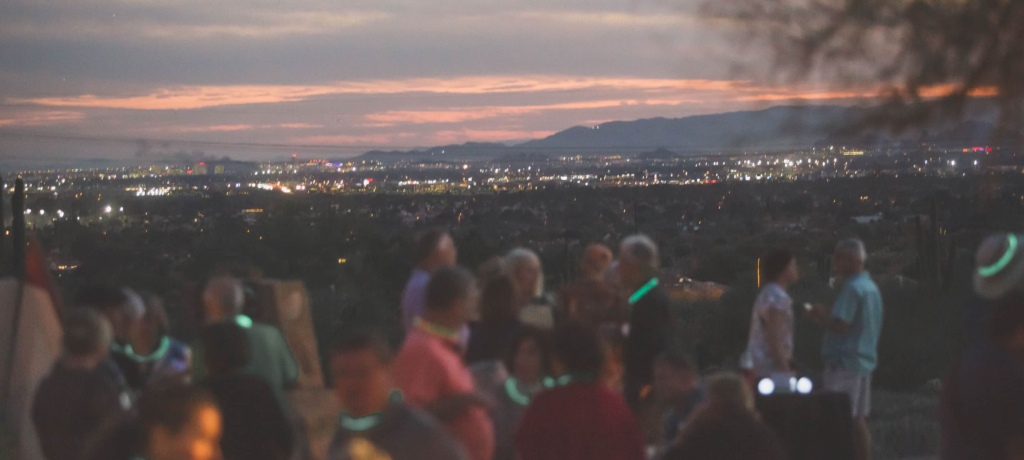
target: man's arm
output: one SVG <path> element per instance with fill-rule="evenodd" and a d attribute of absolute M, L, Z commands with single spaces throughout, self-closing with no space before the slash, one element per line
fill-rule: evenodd
<path fill-rule="evenodd" d="M 834 315 L 835 308 L 829 309 L 822 305 L 816 305 L 810 310 L 809 314 L 812 320 L 830 332 L 839 335 L 845 335 L 849 333 L 850 328 L 850 324 Z"/>

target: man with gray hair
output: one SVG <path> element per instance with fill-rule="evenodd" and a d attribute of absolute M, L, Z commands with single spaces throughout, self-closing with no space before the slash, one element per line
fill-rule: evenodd
<path fill-rule="evenodd" d="M 272 325 L 257 323 L 242 313 L 245 298 L 241 282 L 232 276 L 218 276 L 209 281 L 202 293 L 202 303 L 204 318 L 204 324 L 208 325 L 230 321 L 235 323 L 245 331 L 250 347 L 250 356 L 247 364 L 242 367 L 242 373 L 261 377 L 267 381 L 280 399 L 284 402 L 283 391 L 295 382 L 299 374 L 299 368 L 286 340 L 278 329 Z M 200 343 L 194 349 L 193 381 L 200 382 L 206 375 L 204 354 Z"/>
<path fill-rule="evenodd" d="M 653 381 L 653 364 L 656 356 L 664 351 L 666 330 L 670 322 L 670 300 L 664 290 L 659 285 L 658 273 L 660 269 L 660 261 L 657 246 L 649 237 L 639 234 L 625 238 L 620 245 L 618 264 L 616 269 L 621 285 L 629 295 L 628 300 L 630 315 L 624 353 L 624 397 L 635 413 L 639 409 L 641 396 Z"/>
<path fill-rule="evenodd" d="M 866 419 L 870 412 L 871 378 L 877 363 L 877 347 L 883 320 L 883 304 L 879 289 L 865 270 L 866 252 L 863 242 L 858 239 L 845 239 L 837 244 L 833 258 L 833 271 L 841 281 L 841 287 L 832 309 L 819 305 L 811 309 L 810 317 L 826 329 L 823 341 L 822 354 L 826 367 L 823 386 L 829 391 L 846 393 L 850 396 L 854 421 L 854 436 L 855 458 L 859 460 L 871 458 L 871 444 Z"/>

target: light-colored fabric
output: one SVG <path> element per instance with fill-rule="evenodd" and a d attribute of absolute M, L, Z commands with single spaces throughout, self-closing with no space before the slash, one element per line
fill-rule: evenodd
<path fill-rule="evenodd" d="M 474 381 L 472 375 L 462 362 L 461 357 L 455 350 L 457 344 L 448 342 L 436 336 L 428 334 L 421 328 L 415 328 L 410 331 L 402 348 L 394 361 L 393 375 L 398 388 L 402 391 L 406 401 L 414 407 L 425 407 L 446 397 L 474 392 Z M 473 460 L 490 460 L 494 452 L 494 436 L 492 423 L 485 410 L 480 407 L 471 407 L 461 416 L 446 424 L 447 428 L 461 444 Z"/>
<path fill-rule="evenodd" d="M 787 361 L 792 359 L 793 347 L 793 321 L 792 300 L 783 288 L 774 282 L 764 286 L 756 299 L 753 307 L 749 332 L 748 346 L 746 352 L 749 362 L 745 367 L 751 369 L 759 376 L 771 376 L 781 371 L 772 358 L 768 342 L 769 314 L 772 310 L 784 314 L 785 320 L 779 333 L 784 356 Z"/>
<path fill-rule="evenodd" d="M 883 307 L 882 298 L 877 286 L 866 271 L 852 277 L 845 282 L 833 306 L 831 318 L 840 320 L 849 325 L 848 333 L 840 335 L 826 330 L 823 341 L 822 354 L 826 366 L 851 371 L 864 375 L 871 374 L 877 366 L 877 347 L 883 320 Z"/>
<path fill-rule="evenodd" d="M 554 310 L 550 304 L 544 303 L 534 303 L 523 308 L 518 316 L 521 323 L 547 330 L 553 329 L 554 325 Z"/>
<path fill-rule="evenodd" d="M 830 369 L 825 371 L 823 384 L 826 391 L 845 393 L 849 396 L 851 404 L 851 414 L 854 418 L 861 417 L 866 417 L 870 415 L 871 403 L 871 381 L 872 379 L 870 374 L 865 375 L 846 370 L 838 369 Z"/>
<path fill-rule="evenodd" d="M 402 296 L 401 305 L 403 324 L 407 332 L 412 328 L 415 320 L 423 315 L 426 307 L 426 292 L 431 276 L 430 272 L 417 268 L 413 270 L 404 290 Z"/>
<path fill-rule="evenodd" d="M 49 295 L 43 290 L 30 285 L 25 286 L 23 295 L 13 362 L 12 373 L 7 375 L 9 352 L 14 331 L 13 324 L 18 285 L 17 280 L 8 278 L 0 281 L 0 354 L 3 360 L 0 372 L 1 386 L 11 381 L 10 400 L 0 402 L 0 409 L 6 425 L 3 430 L 11 430 L 17 444 L 15 458 L 26 460 L 42 460 L 43 456 L 31 416 L 32 401 L 38 384 L 50 371 L 60 353 L 61 325 Z"/>

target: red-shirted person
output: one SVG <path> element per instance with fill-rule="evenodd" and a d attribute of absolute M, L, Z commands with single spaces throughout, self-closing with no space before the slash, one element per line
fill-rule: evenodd
<path fill-rule="evenodd" d="M 555 365 L 562 370 L 557 387 L 537 395 L 522 418 L 516 438 L 516 450 L 521 460 L 642 460 L 646 458 L 643 437 L 639 426 L 623 398 L 598 379 L 604 363 L 604 355 L 595 331 L 579 324 L 569 323 L 558 328 L 554 335 Z"/>
<path fill-rule="evenodd" d="M 394 362 L 393 375 L 397 385 L 410 405 L 425 409 L 442 422 L 460 443 L 472 460 L 491 460 L 494 450 L 494 438 L 493 427 L 486 411 L 491 404 L 489 398 L 475 391 L 472 375 L 462 362 L 459 334 L 474 310 L 478 295 L 474 276 L 464 268 L 440 268 L 431 278 L 426 290 L 426 308 L 422 317 L 416 320 Z"/>

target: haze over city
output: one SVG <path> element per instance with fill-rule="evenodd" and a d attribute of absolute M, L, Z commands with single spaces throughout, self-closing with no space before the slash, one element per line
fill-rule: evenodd
<path fill-rule="evenodd" d="M 732 25 L 701 18 L 696 1 L 579 1 L 492 3 L 462 1 L 428 4 L 407 0 L 333 3 L 315 2 L 133 2 L 121 0 L 49 1 L 10 0 L 0 10 L 0 166 L 10 168 L 14 161 L 153 158 L 183 152 L 245 160 L 285 158 L 299 146 L 328 146 L 311 149 L 309 157 L 354 155 L 374 148 L 401 149 L 467 142 L 514 142 L 541 138 L 572 126 L 653 117 L 671 117 L 759 108 L 793 101 L 854 104 L 873 93 L 865 88 L 846 91 L 752 80 L 729 70 L 742 57 L 755 69 L 767 54 L 737 46 Z"/>

